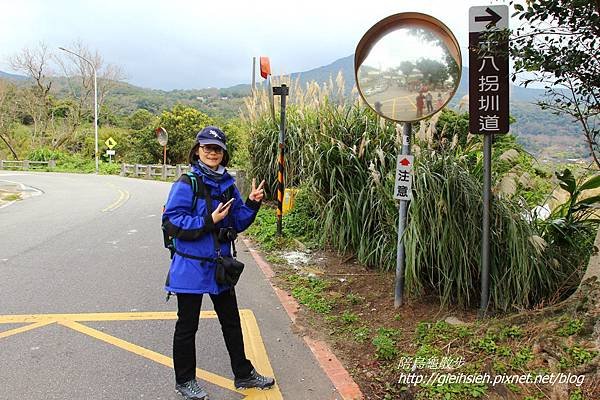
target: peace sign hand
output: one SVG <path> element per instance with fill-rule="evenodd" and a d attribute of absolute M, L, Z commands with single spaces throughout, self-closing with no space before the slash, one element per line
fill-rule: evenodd
<path fill-rule="evenodd" d="M 262 180 L 262 181 L 257 188 L 256 185 L 256 180 L 257 179 L 253 178 L 252 183 L 252 188 L 249 197 L 250 200 L 259 202 L 263 199 L 264 195 L 264 190 L 263 188 L 266 180 Z"/>

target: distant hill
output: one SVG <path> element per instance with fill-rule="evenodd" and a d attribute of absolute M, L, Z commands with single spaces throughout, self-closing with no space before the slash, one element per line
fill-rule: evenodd
<path fill-rule="evenodd" d="M 511 130 L 528 150 L 539 156 L 553 158 L 577 158 L 586 153 L 579 125 L 565 116 L 557 116 L 546 110 L 542 110 L 533 103 L 544 95 L 544 90 L 519 87 L 511 84 L 511 115 L 517 119 L 511 126 Z M 216 88 L 168 91 L 143 88 L 123 82 L 120 82 L 107 98 L 107 104 L 116 114 L 128 115 L 137 109 L 142 108 L 158 114 L 163 110 L 172 108 L 175 104 L 180 103 L 193 107 L 214 117 L 232 118 L 239 115 L 240 110 L 243 106 L 243 98 L 250 94 L 251 88 L 249 84 L 241 84 L 226 88 Z M 323 84 L 335 79 L 341 70 L 348 94 L 354 85 L 354 55 L 339 59 L 327 65 L 301 72 L 292 73 L 290 76 L 293 81 L 299 80 L 302 86 L 311 81 Z M 463 67 L 460 85 L 449 106 L 456 107 L 461 98 L 468 94 L 468 68 Z M 69 94 L 66 78 L 55 78 L 54 88 L 58 96 Z M 28 79 L 25 77 L 0 71 L 0 78 L 22 83 Z"/>
<path fill-rule="evenodd" d="M 556 115 L 547 110 L 543 110 L 535 104 L 536 100 L 543 98 L 545 90 L 541 89 L 526 88 L 514 85 L 510 83 L 510 113 L 517 121 L 511 125 L 511 130 L 528 151 L 542 158 L 558 159 L 579 158 L 588 153 L 583 142 L 581 127 L 575 121 L 563 115 Z M 347 93 L 351 90 L 354 83 L 354 55 L 339 59 L 328 65 L 302 72 L 290 74 L 292 80 L 300 80 L 301 86 L 313 80 L 319 83 L 327 82 L 331 79 L 335 81 L 337 74 L 341 71 L 345 81 Z M 460 84 L 454 97 L 450 102 L 450 106 L 455 108 L 461 99 L 468 94 L 469 80 L 469 71 L 468 67 L 463 67 Z M 239 89 L 245 85 L 237 85 Z M 250 86 L 246 85 L 249 91 Z"/>
<path fill-rule="evenodd" d="M 0 79 L 4 79 L 14 81 L 25 81 L 29 79 L 25 76 L 14 74 L 7 73 L 2 71 L 0 71 Z"/>
<path fill-rule="evenodd" d="M 302 85 L 314 80 L 318 83 L 323 83 L 328 82 L 330 78 L 335 81 L 337 74 L 341 71 L 348 90 L 351 90 L 355 80 L 354 73 L 354 54 L 346 57 L 339 59 L 328 65 L 302 72 L 292 73 L 290 76 L 293 81 L 299 79 Z M 544 95 L 544 90 L 527 88 L 516 86 L 511 83 L 511 101 L 522 101 L 531 102 Z M 459 99 L 468 94 L 469 68 L 463 66 L 460 84 L 456 94 L 454 98 Z M 238 85 L 235 87 L 239 88 L 244 85 Z"/>

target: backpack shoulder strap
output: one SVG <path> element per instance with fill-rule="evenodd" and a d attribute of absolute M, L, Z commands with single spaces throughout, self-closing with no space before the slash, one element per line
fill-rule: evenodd
<path fill-rule="evenodd" d="M 205 192 L 203 183 L 201 178 L 200 178 L 193 172 L 189 171 L 186 174 L 189 178 L 193 193 L 192 207 L 190 208 L 193 210 L 195 209 L 197 202 L 197 198 L 202 195 L 203 192 Z"/>

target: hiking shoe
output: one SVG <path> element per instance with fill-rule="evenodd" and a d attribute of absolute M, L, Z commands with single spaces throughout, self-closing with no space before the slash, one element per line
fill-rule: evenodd
<path fill-rule="evenodd" d="M 268 377 L 263 376 L 257 373 L 255 369 L 253 369 L 250 374 L 247 378 L 235 378 L 234 383 L 236 389 L 247 389 L 252 388 L 265 389 L 269 389 L 273 386 L 275 382 L 274 378 Z"/>
<path fill-rule="evenodd" d="M 189 381 L 182 384 L 177 383 L 175 387 L 176 392 L 183 396 L 184 399 L 189 400 L 208 400 L 208 395 L 204 389 L 204 388 L 200 387 L 195 379 Z"/>

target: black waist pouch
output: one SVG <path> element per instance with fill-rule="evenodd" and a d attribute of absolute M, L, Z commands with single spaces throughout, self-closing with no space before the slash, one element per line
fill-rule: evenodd
<path fill-rule="evenodd" d="M 244 268 L 244 264 L 238 261 L 234 258 L 229 256 L 219 257 L 216 260 L 216 282 L 221 285 L 226 285 L 235 286 L 237 283 L 242 272 Z"/>

